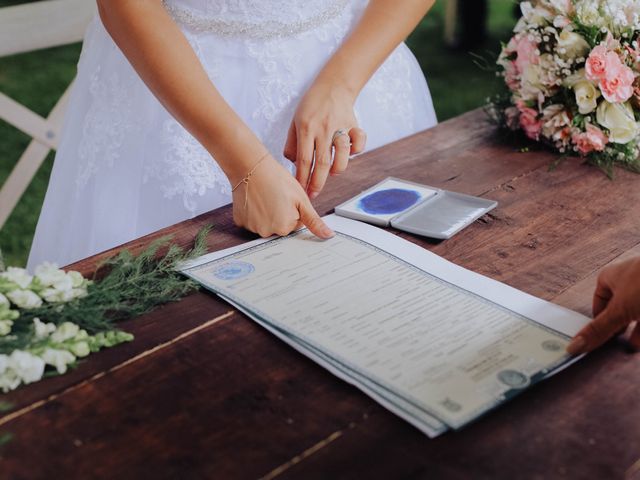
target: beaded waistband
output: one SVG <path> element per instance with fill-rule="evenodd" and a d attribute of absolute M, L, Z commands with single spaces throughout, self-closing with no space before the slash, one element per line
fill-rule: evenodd
<path fill-rule="evenodd" d="M 161 1 L 169 14 L 178 24 L 182 25 L 195 32 L 208 32 L 229 37 L 241 37 L 255 39 L 270 39 L 294 36 L 316 28 L 338 17 L 348 4 L 349 0 L 336 0 L 332 5 L 322 12 L 305 20 L 289 23 L 270 20 L 262 22 L 246 22 L 202 16 L 191 10 L 170 4 L 165 0 Z"/>

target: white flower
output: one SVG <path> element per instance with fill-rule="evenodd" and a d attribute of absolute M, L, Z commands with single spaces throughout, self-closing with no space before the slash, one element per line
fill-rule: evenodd
<path fill-rule="evenodd" d="M 9 307 L 10 305 L 10 303 L 6 296 L 1 293 L 0 294 L 0 307 L 4 306 Z"/>
<path fill-rule="evenodd" d="M 601 27 L 605 25 L 606 21 L 600 12 L 600 5 L 598 0 L 583 0 L 576 5 L 576 14 L 579 21 L 584 25 L 590 27 L 594 26 Z"/>
<path fill-rule="evenodd" d="M 83 275 L 76 271 L 69 271 L 66 275 L 72 280 L 72 284 L 73 288 L 78 288 L 84 286 L 85 282 Z"/>
<path fill-rule="evenodd" d="M 56 343 L 62 343 L 67 340 L 72 339 L 76 337 L 80 331 L 79 327 L 75 324 L 70 322 L 65 322 L 57 327 L 56 331 L 51 334 L 51 340 Z"/>
<path fill-rule="evenodd" d="M 600 96 L 600 91 L 590 82 L 585 79 L 585 80 L 578 82 L 573 86 L 577 103 L 579 108 L 579 113 L 583 115 L 587 115 L 595 110 L 597 106 L 597 101 Z"/>
<path fill-rule="evenodd" d="M 60 269 L 53 263 L 45 262 L 35 268 L 35 277 L 40 283 L 42 287 L 48 287 L 53 285 L 66 277 L 66 273 Z"/>
<path fill-rule="evenodd" d="M 51 333 L 55 332 L 56 328 L 55 324 L 51 323 L 46 323 L 42 322 L 39 318 L 34 318 L 33 322 L 35 335 L 38 339 L 42 339 L 48 337 Z"/>
<path fill-rule="evenodd" d="M 596 116 L 598 123 L 609 130 L 609 141 L 615 143 L 622 144 L 626 144 L 632 141 L 640 134 L 640 130 L 634 116 L 633 109 L 629 103 L 610 103 L 603 100 L 597 109 Z"/>
<path fill-rule="evenodd" d="M 14 290 L 5 294 L 9 300 L 19 308 L 28 309 L 39 308 L 42 304 L 42 299 L 38 295 L 33 292 L 29 290 Z"/>
<path fill-rule="evenodd" d="M 4 272 L 0 273 L 0 278 L 3 278 L 18 285 L 21 289 L 25 289 L 29 287 L 33 279 L 33 277 L 28 273 L 26 269 L 14 267 L 10 267 Z"/>
<path fill-rule="evenodd" d="M 66 373 L 69 364 L 73 363 L 75 360 L 75 356 L 71 353 L 65 350 L 53 349 L 49 348 L 42 354 L 42 358 L 46 364 L 50 365 L 56 368 L 59 374 L 63 374 Z"/>
<path fill-rule="evenodd" d="M 75 356 L 80 358 L 88 356 L 90 353 L 90 348 L 88 342 L 84 341 L 80 341 L 73 344 L 70 348 L 70 350 Z"/>
<path fill-rule="evenodd" d="M 9 320 L 0 320 L 0 337 L 8 335 L 11 331 L 11 329 L 13 325 L 13 321 Z"/>
<path fill-rule="evenodd" d="M 8 368 L 14 371 L 16 375 L 23 383 L 28 384 L 40 380 L 44 372 L 45 364 L 43 359 L 28 352 L 19 350 L 14 350 L 9 357 L 8 362 Z"/>
<path fill-rule="evenodd" d="M 586 40 L 580 35 L 565 28 L 562 31 L 558 37 L 558 51 L 565 52 L 560 55 L 565 58 L 578 58 L 587 55 L 590 50 L 590 46 Z"/>

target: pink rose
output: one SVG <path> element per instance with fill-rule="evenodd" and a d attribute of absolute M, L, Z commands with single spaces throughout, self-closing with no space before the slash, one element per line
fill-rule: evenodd
<path fill-rule="evenodd" d="M 514 62 L 509 62 L 505 67 L 505 80 L 508 87 L 513 93 L 519 90 L 520 86 L 519 76 Z"/>
<path fill-rule="evenodd" d="M 605 75 L 600 78 L 599 85 L 605 99 L 611 103 L 618 103 L 627 101 L 633 94 L 633 84 L 635 79 L 635 75 L 632 69 L 623 63 L 615 52 L 608 52 L 606 56 Z"/>
<path fill-rule="evenodd" d="M 587 124 L 585 132 L 575 133 L 572 138 L 572 140 L 578 151 L 581 155 L 586 155 L 594 151 L 603 151 L 608 141 L 608 139 L 604 132 L 594 125 Z"/>
<path fill-rule="evenodd" d="M 522 74 L 528 65 L 533 64 L 538 64 L 539 62 L 538 45 L 532 40 L 530 40 L 528 35 L 524 35 L 516 42 L 516 49 L 517 57 L 514 61 L 518 74 Z"/>
<path fill-rule="evenodd" d="M 519 105 L 520 115 L 520 125 L 523 130 L 528 137 L 534 140 L 538 140 L 539 138 L 542 127 L 542 121 L 538 117 L 538 112 L 532 108 L 526 107 Z"/>
<path fill-rule="evenodd" d="M 602 44 L 594 48 L 591 52 L 586 62 L 585 68 L 586 72 L 586 78 L 591 81 L 597 82 L 604 77 L 606 70 L 607 53 L 608 53 L 606 46 Z"/>

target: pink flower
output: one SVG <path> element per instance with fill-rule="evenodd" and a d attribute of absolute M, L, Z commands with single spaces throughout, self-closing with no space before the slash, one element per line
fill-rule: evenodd
<path fill-rule="evenodd" d="M 594 48 L 591 52 L 586 62 L 585 68 L 586 70 L 586 78 L 591 81 L 597 82 L 604 77 L 606 70 L 607 55 L 608 53 L 606 46 L 602 44 Z"/>
<path fill-rule="evenodd" d="M 533 64 L 538 64 L 539 61 L 538 46 L 535 41 L 531 40 L 528 35 L 523 35 L 520 39 L 516 41 L 516 49 L 517 57 L 514 61 L 518 74 L 522 74 L 528 65 Z"/>
<path fill-rule="evenodd" d="M 605 99 L 611 103 L 618 103 L 627 101 L 633 94 L 633 84 L 635 79 L 635 75 L 632 69 L 623 63 L 615 52 L 608 52 L 606 56 L 605 73 L 604 77 L 600 78 L 599 85 Z"/>
<path fill-rule="evenodd" d="M 539 138 L 542 127 L 542 121 L 538 117 L 538 112 L 531 108 L 527 107 L 522 104 L 518 104 L 518 108 L 520 111 L 520 125 L 529 139 L 538 140 Z"/>
<path fill-rule="evenodd" d="M 576 147 L 576 148 L 581 155 L 586 155 L 594 151 L 600 152 L 604 150 L 605 146 L 608 142 L 608 139 L 604 132 L 594 125 L 587 124 L 585 132 L 576 133 L 572 136 L 572 140 Z"/>
<path fill-rule="evenodd" d="M 505 67 L 505 80 L 508 87 L 511 91 L 516 92 L 520 87 L 520 82 L 518 72 L 514 62 L 508 62 Z"/>

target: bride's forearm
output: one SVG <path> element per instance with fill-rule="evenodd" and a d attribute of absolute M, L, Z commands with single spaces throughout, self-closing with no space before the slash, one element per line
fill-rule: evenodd
<path fill-rule="evenodd" d="M 355 98 L 370 78 L 389 55 L 413 30 L 435 2 L 435 0 L 370 0 L 361 20 L 355 29 L 327 63 L 318 76 L 315 82 L 339 85 L 347 90 Z"/>
<path fill-rule="evenodd" d="M 232 182 L 242 178 L 264 151 L 258 139 L 227 103 L 211 82 L 190 44 L 158 0 L 98 0 L 99 13 L 106 29 L 145 83 L 164 106 L 216 159 Z"/>

